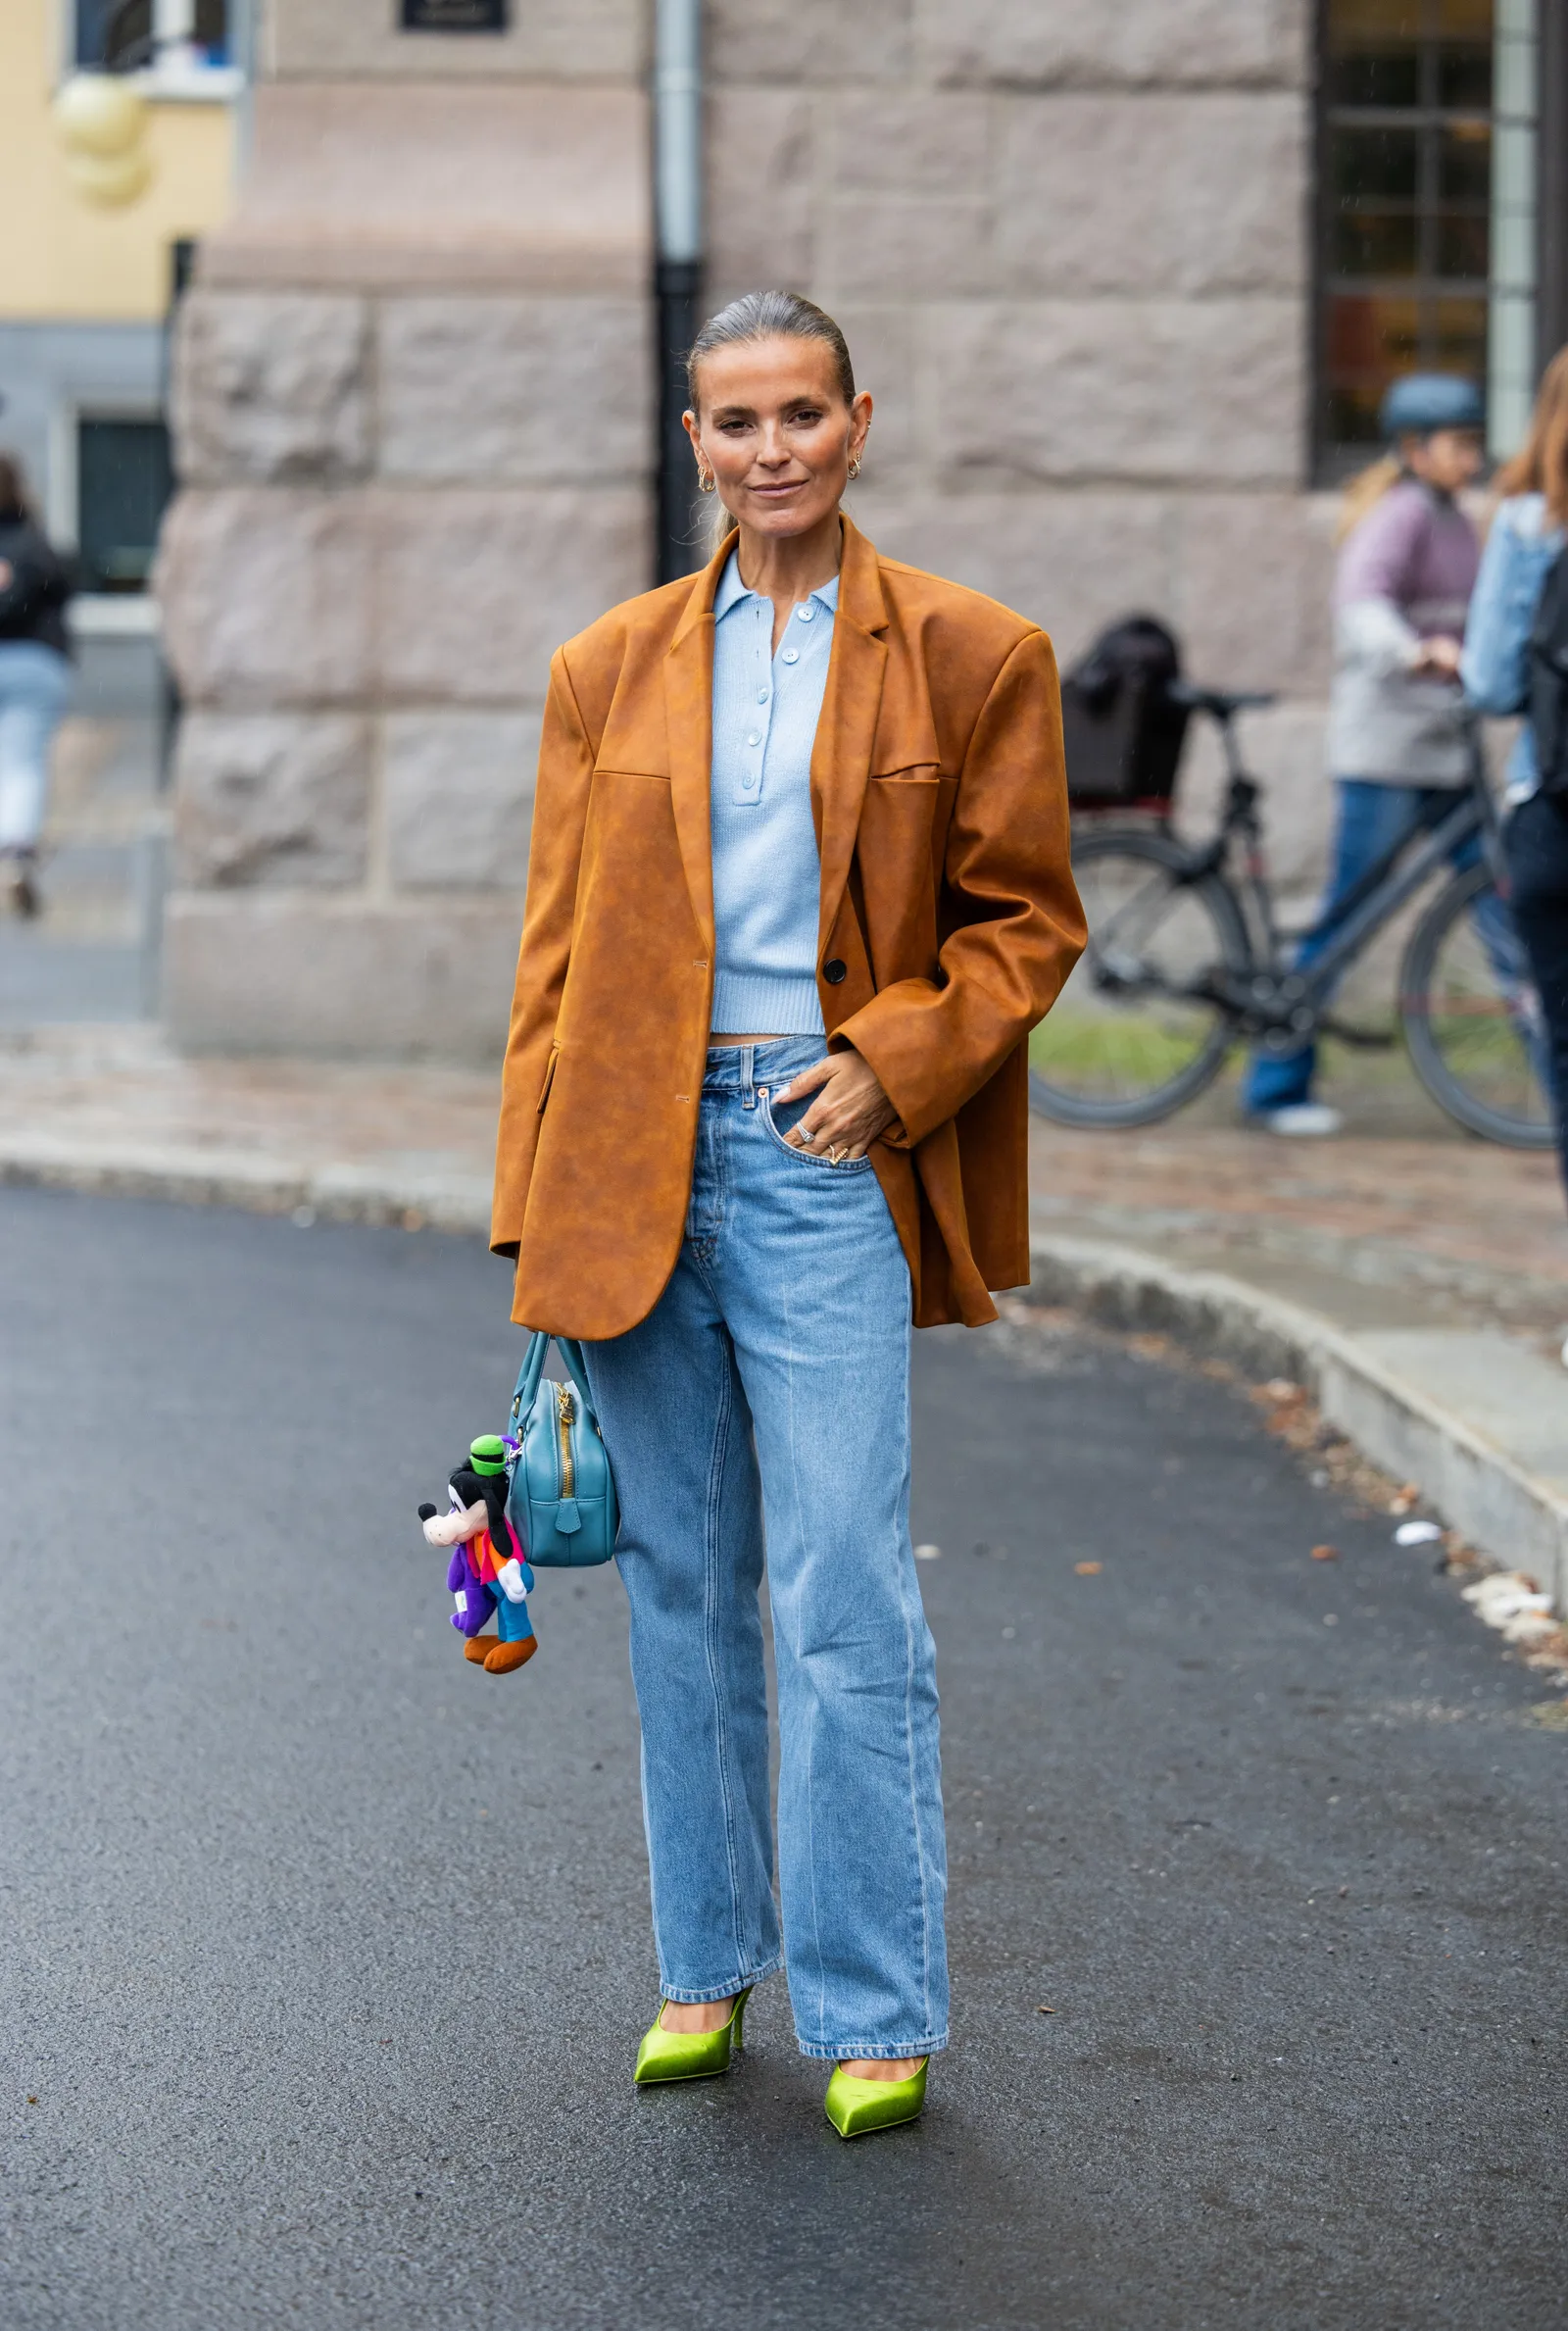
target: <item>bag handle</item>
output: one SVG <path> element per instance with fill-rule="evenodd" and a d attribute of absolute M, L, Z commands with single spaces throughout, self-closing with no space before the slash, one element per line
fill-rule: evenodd
<path fill-rule="evenodd" d="M 541 1381 L 550 1346 L 554 1340 L 561 1354 L 568 1374 L 579 1393 L 589 1415 L 595 1414 L 580 1344 L 573 1339 L 552 1335 L 547 1331 L 535 1331 L 532 1335 L 520 1369 L 512 1404 L 511 1422 L 514 1437 L 522 1419 L 531 1409 Z"/>

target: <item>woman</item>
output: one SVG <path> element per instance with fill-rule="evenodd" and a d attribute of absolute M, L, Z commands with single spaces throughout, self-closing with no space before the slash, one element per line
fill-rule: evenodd
<path fill-rule="evenodd" d="M 27 917 L 37 913 L 36 861 L 47 792 L 50 745 L 71 691 L 70 642 L 64 613 L 72 588 L 68 573 L 31 515 L 22 469 L 14 460 L 0 454 L 0 860 L 7 869 L 9 893 L 16 911 Z"/>
<path fill-rule="evenodd" d="M 1566 347 L 1553 358 L 1543 377 L 1526 445 L 1496 475 L 1502 498 L 1490 531 L 1466 629 L 1460 673 L 1468 698 L 1482 711 L 1502 716 L 1528 710 L 1531 690 L 1531 636 L 1546 576 L 1568 543 L 1568 351 Z M 1520 728 L 1508 768 L 1507 798 L 1513 807 L 1504 829 L 1512 920 L 1528 955 L 1544 1020 L 1560 1164 L 1568 1187 L 1568 793 L 1560 789 L 1568 770 L 1557 772 L 1553 788 L 1543 788 L 1537 737 L 1528 719 Z"/>
<path fill-rule="evenodd" d="M 1402 840 L 1442 813 L 1470 770 L 1454 681 L 1465 614 L 1480 557 L 1479 541 L 1456 497 L 1476 477 L 1482 459 L 1481 399 L 1469 381 L 1432 373 L 1396 381 L 1384 401 L 1380 423 L 1394 450 L 1353 482 L 1347 495 L 1342 553 L 1335 587 L 1335 664 L 1327 745 L 1338 793 L 1338 824 L 1328 895 L 1296 959 L 1304 969 L 1328 944 L 1363 877 Z M 1243 1085 L 1243 1109 L 1256 1123 L 1282 1135 L 1325 1135 L 1340 1130 L 1340 1113 L 1311 1099 L 1317 1048 L 1307 1045 L 1254 1055 Z"/>
<path fill-rule="evenodd" d="M 689 431 L 699 477 L 734 522 L 704 571 L 617 607 L 555 657 L 541 750 L 528 893 L 505 1077 L 492 1245 L 516 1259 L 515 1319 L 579 1338 L 617 1484 L 662 2004 L 636 2061 L 641 2084 L 725 2071 L 751 1987 L 784 1963 L 803 2053 L 832 2061 L 828 2114 L 846 2137 L 919 2113 L 929 2056 L 947 2044 L 945 1872 L 933 1654 L 916 1585 L 907 1526 L 909 1325 L 995 1317 L 988 1291 L 1028 1279 L 1026 1041 L 1081 952 L 1085 930 L 1071 879 L 1055 667 L 1045 635 L 988 599 L 882 558 L 839 512 L 872 419 L 837 325 L 807 300 L 774 291 L 740 299 L 704 326 L 691 356 Z M 760 1588 L 765 1535 L 780 1716 L 779 1914 L 774 1906 Z"/>

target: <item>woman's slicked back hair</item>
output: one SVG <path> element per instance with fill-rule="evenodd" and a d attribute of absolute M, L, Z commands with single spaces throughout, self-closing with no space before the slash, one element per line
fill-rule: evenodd
<path fill-rule="evenodd" d="M 847 406 L 853 403 L 856 391 L 852 363 L 844 335 L 830 316 L 804 296 L 780 288 L 745 293 L 710 318 L 699 331 L 686 360 L 688 394 L 694 412 L 698 405 L 697 375 L 702 359 L 719 347 L 780 338 L 822 341 L 832 352 L 840 391 Z"/>

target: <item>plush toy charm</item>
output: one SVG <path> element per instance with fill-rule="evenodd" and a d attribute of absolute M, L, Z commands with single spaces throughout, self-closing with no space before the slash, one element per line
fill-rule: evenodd
<path fill-rule="evenodd" d="M 538 1648 L 525 1602 L 535 1580 L 507 1509 L 507 1444 L 495 1434 L 473 1440 L 467 1458 L 449 1477 L 449 1513 L 442 1515 L 427 1502 L 417 1508 L 426 1542 L 453 1551 L 447 1580 L 456 1602 L 450 1624 L 466 1638 L 465 1656 L 491 1673 L 505 1673 L 525 1663 Z M 498 1613 L 498 1633 L 480 1633 L 493 1610 Z"/>

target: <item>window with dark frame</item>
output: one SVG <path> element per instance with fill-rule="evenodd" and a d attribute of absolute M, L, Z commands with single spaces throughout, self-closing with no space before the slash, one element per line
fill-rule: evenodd
<path fill-rule="evenodd" d="M 155 63 L 155 0 L 74 0 L 74 64 L 80 69 L 134 73 Z M 190 12 L 189 39 L 199 64 L 220 68 L 229 62 L 228 0 L 195 0 Z"/>
<path fill-rule="evenodd" d="M 403 31 L 503 33 L 510 28 L 509 0 L 401 0 L 400 26 Z"/>
<path fill-rule="evenodd" d="M 173 486 L 169 432 L 163 420 L 81 417 L 76 423 L 77 480 L 77 548 L 83 587 L 92 592 L 119 594 L 145 590 L 163 516 Z"/>
<path fill-rule="evenodd" d="M 1391 380 L 1415 369 L 1464 374 L 1484 387 L 1505 436 L 1516 428 L 1532 378 L 1529 349 L 1534 320 L 1536 0 L 1322 0 L 1319 86 L 1319 213 L 1316 469 L 1326 482 L 1346 473 L 1376 452 L 1378 406 Z"/>

